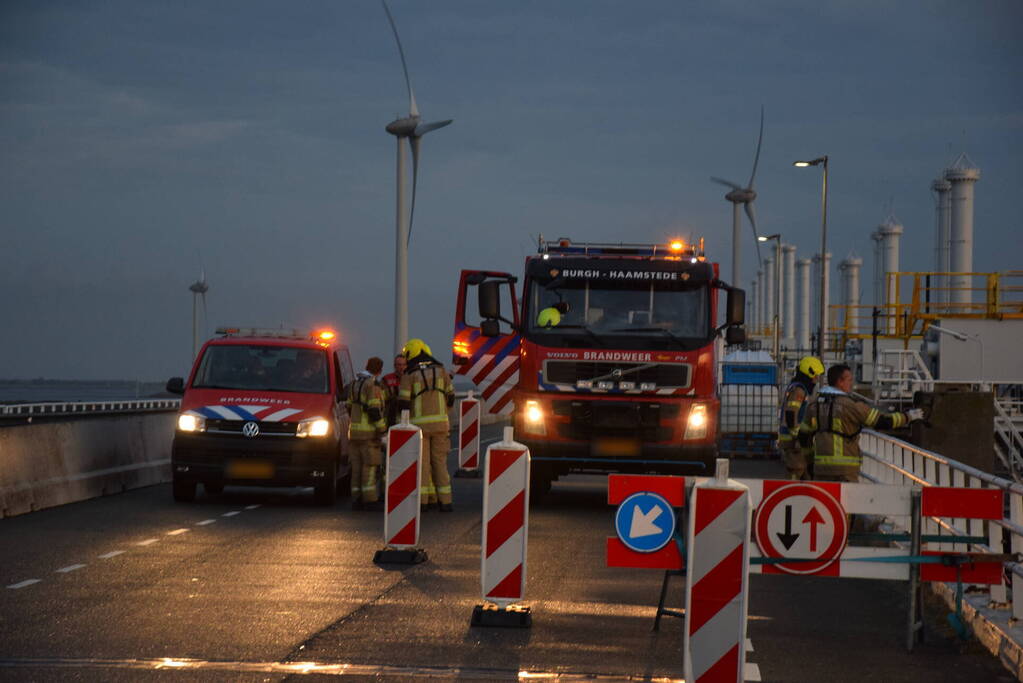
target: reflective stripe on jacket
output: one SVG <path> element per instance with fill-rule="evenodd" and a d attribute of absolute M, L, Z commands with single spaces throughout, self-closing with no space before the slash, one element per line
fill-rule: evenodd
<path fill-rule="evenodd" d="M 800 442 L 807 446 L 812 437 L 815 466 L 858 467 L 862 460 L 858 438 L 860 432 L 864 427 L 897 428 L 908 424 L 908 418 L 903 412 L 887 413 L 873 408 L 865 402 L 828 387 L 818 393 L 815 400 L 809 402 L 799 433 Z"/>

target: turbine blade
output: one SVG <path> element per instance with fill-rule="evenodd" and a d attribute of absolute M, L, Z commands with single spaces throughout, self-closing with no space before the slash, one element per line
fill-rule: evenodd
<path fill-rule="evenodd" d="M 409 227 L 407 241 L 407 245 L 410 243 L 412 231 L 414 214 L 416 201 L 418 170 L 420 152 L 421 136 L 413 136 L 409 138 L 412 152 L 413 171 L 412 186 L 411 202 L 409 220 Z"/>
<path fill-rule="evenodd" d="M 405 56 L 398 32 L 393 17 L 385 0 L 381 0 L 384 9 L 391 27 L 397 44 L 408 91 L 409 99 L 409 113 L 410 117 L 418 117 L 419 113 L 409 75 Z"/>
<path fill-rule="evenodd" d="M 743 188 L 737 184 L 717 177 L 711 177 L 710 179 L 714 182 L 720 184 L 730 187 L 735 190 L 742 190 Z"/>
<path fill-rule="evenodd" d="M 762 144 L 764 121 L 764 108 L 762 104 L 761 110 L 760 129 L 753 168 L 748 186 L 749 189 L 752 189 L 757 169 Z"/>
<path fill-rule="evenodd" d="M 754 240 L 756 247 L 758 260 L 758 264 L 762 267 L 762 263 L 759 238 L 755 216 L 752 204 L 752 202 L 744 202 L 744 208 L 753 230 Z"/>
<path fill-rule="evenodd" d="M 454 121 L 450 119 L 441 121 L 429 123 L 425 123 L 417 125 L 413 133 L 413 137 L 421 137 L 427 133 L 444 127 L 452 123 Z"/>

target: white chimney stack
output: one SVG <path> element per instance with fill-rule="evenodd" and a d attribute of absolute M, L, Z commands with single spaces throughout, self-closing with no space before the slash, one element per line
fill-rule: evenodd
<path fill-rule="evenodd" d="M 859 332 L 860 312 L 856 309 L 860 304 L 860 272 L 863 260 L 853 254 L 851 254 L 839 264 L 839 270 L 842 274 L 842 299 L 846 309 L 844 324 L 849 333 L 854 334 Z"/>
<path fill-rule="evenodd" d="M 934 270 L 940 273 L 949 273 L 949 249 L 951 210 L 950 183 L 943 179 L 935 179 L 932 184 L 931 189 L 937 194 L 936 203 L 935 263 Z M 931 298 L 934 303 L 946 303 L 948 299 L 948 288 L 947 276 L 937 276 L 932 279 L 931 286 L 933 294 Z"/>
<path fill-rule="evenodd" d="M 877 228 L 880 236 L 881 267 L 884 295 L 884 303 L 887 308 L 887 329 L 890 334 L 895 332 L 897 310 L 895 307 L 899 302 L 898 290 L 896 278 L 887 276 L 891 273 L 899 273 L 900 243 L 903 227 L 892 214 L 885 221 Z"/>
<path fill-rule="evenodd" d="M 799 286 L 799 310 L 797 340 L 797 348 L 806 350 L 810 348 L 811 324 L 811 316 L 810 309 L 811 299 L 810 274 L 812 262 L 809 258 L 798 259 L 796 266 L 798 270 L 797 279 Z"/>
<path fill-rule="evenodd" d="M 786 340 L 794 340 L 796 335 L 795 324 L 795 276 L 796 246 L 785 244 L 782 248 L 783 299 L 784 303 L 782 309 L 784 317 L 782 328 L 782 338 Z"/>
<path fill-rule="evenodd" d="M 764 326 L 773 330 L 773 324 L 776 307 L 776 280 L 775 276 L 776 272 L 775 260 L 773 256 L 764 257 L 764 278 L 763 282 L 764 286 L 762 292 L 765 301 L 764 312 Z"/>
<path fill-rule="evenodd" d="M 758 279 L 752 281 L 752 309 L 748 329 L 752 332 L 759 330 L 760 306 L 759 285 L 760 287 L 759 276 Z"/>
<path fill-rule="evenodd" d="M 950 167 L 945 170 L 944 177 L 951 185 L 950 214 L 949 271 L 955 273 L 968 273 L 973 271 L 973 219 L 974 183 L 980 179 L 980 170 L 964 152 Z M 972 304 L 971 277 L 959 275 L 950 277 L 950 302 L 957 304 Z M 969 307 L 960 307 L 961 312 L 967 312 Z"/>

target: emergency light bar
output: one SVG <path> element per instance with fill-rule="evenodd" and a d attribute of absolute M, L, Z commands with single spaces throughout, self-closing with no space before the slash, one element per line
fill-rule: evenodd
<path fill-rule="evenodd" d="M 556 240 L 544 240 L 541 236 L 538 246 L 538 254 L 588 255 L 622 255 L 664 257 L 686 257 L 704 260 L 704 242 L 702 237 L 697 244 L 689 244 L 680 239 L 674 239 L 668 244 L 593 243 L 584 242 L 580 243 L 574 243 L 567 238 L 560 238 Z"/>
<path fill-rule="evenodd" d="M 298 329 L 243 327 L 219 327 L 215 330 L 216 334 L 228 337 L 278 338 L 283 339 L 307 339 L 319 342 L 329 342 L 337 338 L 335 332 L 328 330 L 318 330 L 314 331 Z"/>

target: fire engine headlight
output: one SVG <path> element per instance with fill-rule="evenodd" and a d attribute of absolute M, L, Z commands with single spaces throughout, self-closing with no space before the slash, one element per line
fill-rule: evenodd
<path fill-rule="evenodd" d="M 205 430 L 205 417 L 187 413 L 183 413 L 178 415 L 177 427 L 179 431 L 188 432 L 200 432 Z"/>
<path fill-rule="evenodd" d="M 707 433 L 708 423 L 707 406 L 703 404 L 696 404 L 692 406 L 687 419 L 687 424 L 685 432 L 685 439 L 698 439 L 705 438 Z"/>
<path fill-rule="evenodd" d="M 298 422 L 296 436 L 303 438 L 308 437 L 322 437 L 327 436 L 330 432 L 330 422 L 322 418 L 315 418 Z"/>
<path fill-rule="evenodd" d="M 524 425 L 526 431 L 531 433 L 540 434 L 545 434 L 544 415 L 542 410 L 538 401 L 532 400 L 526 401 L 523 413 Z"/>

